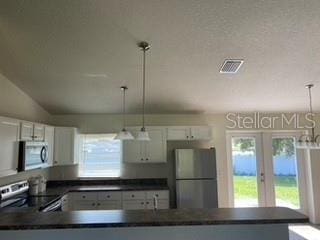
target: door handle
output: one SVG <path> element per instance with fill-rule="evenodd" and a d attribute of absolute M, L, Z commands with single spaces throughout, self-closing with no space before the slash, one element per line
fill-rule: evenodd
<path fill-rule="evenodd" d="M 261 182 L 265 182 L 265 177 L 264 173 L 260 173 L 260 180 Z"/>

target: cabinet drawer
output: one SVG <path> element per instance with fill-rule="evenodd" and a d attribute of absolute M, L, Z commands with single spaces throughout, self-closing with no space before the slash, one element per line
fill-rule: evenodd
<path fill-rule="evenodd" d="M 136 200 L 134 199 L 144 200 L 145 198 L 145 192 L 143 191 L 124 191 L 122 194 L 123 200 Z"/>
<path fill-rule="evenodd" d="M 146 198 L 149 199 L 153 199 L 154 195 L 155 196 L 159 199 L 169 199 L 169 192 L 166 190 L 160 190 L 156 191 L 147 191 L 146 194 Z"/>
<path fill-rule="evenodd" d="M 108 191 L 104 191 L 102 192 L 98 192 L 98 200 L 119 200 L 120 202 L 121 198 L 121 192 Z"/>
<path fill-rule="evenodd" d="M 92 200 L 96 201 L 97 199 L 97 192 L 74 192 L 70 193 L 70 195 L 71 199 L 76 201 L 79 200 Z"/>
<path fill-rule="evenodd" d="M 144 206 L 146 205 L 144 201 L 145 200 L 125 200 L 127 201 L 123 201 L 123 206 L 122 206 L 124 210 L 132 210 L 143 209 L 147 208 Z"/>

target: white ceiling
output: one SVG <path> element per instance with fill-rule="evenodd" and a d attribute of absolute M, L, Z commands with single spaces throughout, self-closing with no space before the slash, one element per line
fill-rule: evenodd
<path fill-rule="evenodd" d="M 306 110 L 308 102 L 305 84 L 311 82 L 316 83 L 313 93 L 315 109 L 320 111 L 320 83 L 318 79 L 320 71 L 320 0 L 314 0 L 214 0 L 96 0 L 36 0 L 32 1 L 0 0 L 0 71 L 51 113 L 117 113 L 121 111 L 121 85 L 128 85 L 128 108 L 131 113 L 140 113 L 142 78 L 141 69 L 142 53 L 137 46 L 138 41 L 147 40 L 152 46 L 147 57 L 147 113 L 186 113 L 242 111 L 297 111 Z M 237 75 L 223 75 L 218 72 L 225 58 L 240 58 L 246 60 Z"/>

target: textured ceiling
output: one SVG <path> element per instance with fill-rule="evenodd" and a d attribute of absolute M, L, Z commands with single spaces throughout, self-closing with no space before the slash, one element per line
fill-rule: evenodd
<path fill-rule="evenodd" d="M 306 110 L 308 102 L 305 84 L 311 82 L 316 83 L 314 90 L 314 104 L 316 110 L 320 110 L 320 84 L 319 80 L 320 46 L 320 0 L 236 0 L 102 0 L 98 1 L 90 0 L 36 0 L 30 1 L 0 0 L 0 71 L 51 113 L 117 113 L 121 111 L 121 93 L 119 87 L 124 84 L 128 86 L 128 110 L 133 113 L 141 112 L 141 69 L 142 53 L 136 45 L 141 40 L 149 41 L 152 47 L 147 56 L 147 113 L 186 113 L 242 111 L 297 111 Z M 218 72 L 225 58 L 240 58 L 246 60 L 237 75 L 223 75 Z"/>

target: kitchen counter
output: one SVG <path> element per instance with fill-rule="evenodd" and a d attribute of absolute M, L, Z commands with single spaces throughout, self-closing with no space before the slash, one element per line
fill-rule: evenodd
<path fill-rule="evenodd" d="M 28 201 L 28 207 L 9 207 L 1 209 L 0 208 L 0 212 L 37 212 L 41 209 L 47 206 L 60 198 L 64 195 L 70 192 L 107 191 L 133 191 L 162 190 L 169 190 L 167 184 L 166 179 L 124 179 L 120 180 L 81 180 L 53 181 L 49 181 L 46 191 L 38 193 L 37 195 L 29 196 Z"/>
<path fill-rule="evenodd" d="M 308 222 L 308 218 L 302 214 L 287 208 L 269 207 L 271 208 L 239 208 L 195 209 L 185 209 L 153 210 L 122 210 L 100 211 L 75 211 L 71 212 L 27 213 L 5 213 L 1 214 L 0 223 L 0 230 L 44 229 L 81 228 L 137 227 L 141 226 L 145 227 L 150 226 L 174 226 L 197 225 L 231 225 L 238 224 L 242 225 L 247 224 L 277 224 L 300 223 L 304 223 Z"/>

